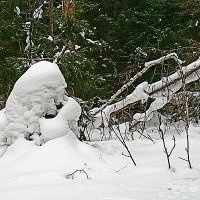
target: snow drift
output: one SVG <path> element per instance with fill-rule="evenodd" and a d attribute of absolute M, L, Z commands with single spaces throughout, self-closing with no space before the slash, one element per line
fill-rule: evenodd
<path fill-rule="evenodd" d="M 27 174 L 32 175 L 30 174 L 42 172 L 45 173 L 49 171 L 60 171 L 61 175 L 65 173 L 70 173 L 77 169 L 89 168 L 94 167 L 98 167 L 102 168 L 104 165 L 104 163 L 100 156 L 99 152 L 91 146 L 81 142 L 75 137 L 73 133 L 70 133 L 66 135 L 47 142 L 41 146 L 35 145 L 33 141 L 28 141 L 23 138 L 18 138 L 12 145 L 8 147 L 6 151 L 0 160 L 0 179 L 18 176 L 23 176 Z"/>
<path fill-rule="evenodd" d="M 81 113 L 81 107 L 73 98 L 66 96 L 65 88 L 67 85 L 61 72 L 56 64 L 44 61 L 33 65 L 16 83 L 6 103 L 6 108 L 0 111 L 0 184 L 5 180 L 10 180 L 16 177 L 24 179 L 20 182 L 27 187 L 27 183 L 41 183 L 41 181 L 47 181 L 47 186 L 52 180 L 52 173 L 57 179 L 69 180 L 65 177 L 77 170 L 83 170 L 90 171 L 94 168 L 99 170 L 105 168 L 105 164 L 98 150 L 87 144 L 80 142 L 77 138 L 79 135 L 78 124 L 77 122 Z M 77 174 L 78 178 L 81 178 L 81 174 Z M 2 193 L 0 192 L 0 199 L 2 199 Z M 54 184 L 57 181 L 53 180 Z"/>

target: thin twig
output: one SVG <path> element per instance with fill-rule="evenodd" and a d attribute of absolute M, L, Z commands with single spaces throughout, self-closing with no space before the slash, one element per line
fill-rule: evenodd
<path fill-rule="evenodd" d="M 181 157 L 179 157 L 180 159 L 185 161 L 188 162 L 188 160 Z"/>
<path fill-rule="evenodd" d="M 164 153 L 166 154 L 168 164 L 168 168 L 171 169 L 170 157 L 172 153 L 175 148 L 176 144 L 175 136 L 173 134 L 173 138 L 172 140 L 174 141 L 173 146 L 170 151 L 169 153 L 165 142 L 165 133 L 163 129 L 161 127 L 162 122 L 161 117 L 162 116 L 158 115 L 159 122 L 159 126 L 158 129 L 160 137 L 162 140 L 164 149 Z"/>
<path fill-rule="evenodd" d="M 183 76 L 182 81 L 183 87 L 182 85 L 183 89 L 183 96 L 185 104 L 185 120 L 186 126 L 185 124 L 186 137 L 187 145 L 186 149 L 187 155 L 187 159 L 186 159 L 189 165 L 189 168 L 192 169 L 192 167 L 190 159 L 190 150 L 189 135 L 189 128 L 190 120 L 189 115 L 188 100 L 188 96 L 186 88 L 186 77 L 184 72 L 182 68 L 181 69 L 181 65 L 179 65 L 181 75 Z"/>
<path fill-rule="evenodd" d="M 123 136 L 119 127 L 118 125 L 117 127 L 119 134 L 119 136 L 113 127 L 112 126 L 110 127 L 113 132 L 114 132 L 116 136 L 126 149 L 128 153 L 128 156 L 126 154 L 127 157 L 130 157 L 130 158 L 135 166 L 136 166 L 136 163 L 129 149 Z M 125 154 L 122 153 L 122 155 L 126 155 Z"/>
<path fill-rule="evenodd" d="M 67 174 L 66 177 L 68 179 L 74 179 L 74 177 L 77 172 L 82 173 L 84 173 L 86 176 L 87 180 L 91 179 L 88 175 L 84 169 L 80 169 L 82 170 L 76 170 L 72 173 L 71 174 Z"/>
<path fill-rule="evenodd" d="M 125 165 L 125 166 L 116 171 L 117 172 L 119 172 L 127 167 L 127 165 Z"/>
<path fill-rule="evenodd" d="M 175 136 L 173 134 L 173 139 L 172 140 L 174 141 L 173 146 L 169 154 L 170 157 L 176 145 L 176 143 Z"/>

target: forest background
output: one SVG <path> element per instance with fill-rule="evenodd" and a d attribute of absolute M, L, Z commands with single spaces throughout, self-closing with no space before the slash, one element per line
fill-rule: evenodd
<path fill-rule="evenodd" d="M 185 65 L 199 58 L 200 48 L 200 1 L 196 0 L 126 0 L 122 1 L 118 0 L 53 0 L 46 1 L 42 0 L 0 0 L 0 7 L 0 102 L 3 107 L 17 79 L 34 63 L 41 60 L 45 60 L 57 62 L 68 84 L 67 91 L 69 95 L 78 97 L 87 102 L 90 108 L 95 106 L 99 106 L 122 86 L 129 81 L 131 77 L 142 69 L 145 62 L 155 59 L 172 52 L 177 53 L 180 58 L 185 61 Z M 177 66 L 172 61 L 168 61 L 158 66 L 154 67 L 136 81 L 133 86 L 124 92 L 127 93 L 144 80 L 150 83 L 160 79 L 161 77 L 170 75 L 175 71 Z M 199 90 L 197 81 L 189 86 L 194 91 Z"/>

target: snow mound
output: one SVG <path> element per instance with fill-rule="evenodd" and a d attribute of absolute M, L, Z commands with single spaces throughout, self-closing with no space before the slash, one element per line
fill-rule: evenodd
<path fill-rule="evenodd" d="M 4 109 L 0 111 L 0 131 L 3 131 L 7 123 L 7 117 L 6 119 L 5 109 Z"/>
<path fill-rule="evenodd" d="M 72 129 L 78 137 L 78 127 L 77 122 L 81 112 L 80 105 L 76 101 L 71 98 L 67 97 L 65 89 L 67 85 L 64 78 L 57 65 L 53 63 L 45 61 L 41 61 L 31 66 L 19 79 L 15 84 L 13 89 L 6 103 L 6 106 L 4 110 L 0 112 L 0 144 L 11 145 L 17 138 L 21 137 L 34 140 L 36 144 L 40 145 L 43 140 L 41 136 L 41 129 L 46 140 L 62 136 Z M 59 113 L 59 116 L 48 120 L 43 117 L 51 116 L 55 116 Z M 58 107 L 61 105 L 65 105 L 59 111 Z M 67 117 L 64 117 L 65 113 Z M 47 131 L 51 131 L 48 134 Z"/>
<path fill-rule="evenodd" d="M 7 150 L 0 160 L 0 179 L 19 176 L 29 175 L 34 173 L 36 174 L 39 172 L 43 171 L 44 173 L 48 171 L 61 171 L 61 173 L 65 174 L 72 172 L 76 170 L 85 168 L 85 170 L 90 169 L 94 167 L 101 168 L 105 165 L 98 151 L 89 145 L 81 142 L 72 133 L 65 136 L 54 139 L 47 142 L 41 146 L 36 146 L 33 141 L 28 141 L 23 138 L 18 138 L 12 145 L 7 148 Z"/>

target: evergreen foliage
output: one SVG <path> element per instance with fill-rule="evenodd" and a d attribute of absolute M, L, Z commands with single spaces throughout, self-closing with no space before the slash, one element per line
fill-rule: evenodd
<path fill-rule="evenodd" d="M 17 78 L 33 63 L 43 59 L 53 61 L 58 57 L 60 52 L 64 49 L 62 56 L 58 59 L 58 63 L 68 83 L 68 93 L 79 97 L 88 100 L 96 96 L 103 98 L 107 98 L 122 85 L 129 80 L 130 77 L 141 69 L 145 61 L 151 60 L 169 52 L 174 51 L 190 62 L 199 56 L 199 22 L 200 2 L 192 0 L 173 0 L 169 1 L 165 0 L 127 0 L 123 1 L 117 0 L 79 0 L 73 1 L 76 8 L 76 13 L 63 15 L 62 4 L 61 0 L 46 1 L 40 0 L 31 0 L 27 1 L 19 0 L 0 1 L 0 65 L 1 69 L 0 74 L 0 95 L 2 99 L 6 99 Z M 143 78 L 149 81 L 151 71 Z M 159 73 L 164 73 L 160 71 L 154 79 L 159 79 Z"/>

